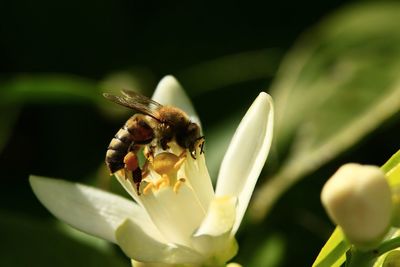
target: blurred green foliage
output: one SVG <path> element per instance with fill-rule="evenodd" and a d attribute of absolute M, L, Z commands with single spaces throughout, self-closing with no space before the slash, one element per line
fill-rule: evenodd
<path fill-rule="evenodd" d="M 8 249 L 7 253 L 2 253 L 1 266 L 50 266 L 50 265 L 63 267 L 78 266 L 112 266 L 119 267 L 126 266 L 123 260 L 118 257 L 118 253 L 108 244 L 103 240 L 104 244 L 99 243 L 100 240 L 90 241 L 83 241 L 81 236 L 77 238 L 68 234 L 60 228 L 43 220 L 39 220 L 23 215 L 13 215 L 1 213 L 2 219 L 0 222 L 0 233 L 2 237 L 2 241 Z M 92 237 L 82 237 L 86 239 Z"/>
<path fill-rule="evenodd" d="M 263 216 L 275 201 L 289 186 L 347 149 L 376 128 L 383 122 L 394 116 L 400 109 L 400 5 L 396 3 L 377 3 L 367 4 L 363 3 L 348 8 L 336 13 L 329 17 L 303 36 L 283 61 L 281 68 L 271 89 L 276 105 L 276 144 L 282 165 L 280 169 L 259 191 L 253 210 L 257 217 Z"/>
<path fill-rule="evenodd" d="M 102 98 L 101 92 L 131 89 L 150 95 L 158 80 L 167 73 L 175 75 L 190 95 L 201 118 L 207 139 L 206 148 L 208 166 L 213 179 L 217 177 L 219 164 L 239 120 L 260 90 L 270 91 L 275 100 L 277 125 L 273 148 L 263 175 L 270 177 L 257 194 L 259 217 L 269 211 L 267 220 L 245 222 L 238 235 L 240 250 L 235 260 L 246 266 L 310 266 L 332 229 L 319 203 L 319 192 L 324 181 L 340 164 L 350 161 L 380 165 L 400 147 L 397 132 L 400 128 L 398 120 L 400 56 L 400 5 L 396 2 L 363 2 L 337 10 L 343 3 L 339 1 L 305 3 L 301 2 L 225 3 L 178 3 L 123 1 L 52 2 L 43 0 L 35 3 L 19 0 L 3 3 L 0 32 L 4 41 L 0 45 L 2 74 L 0 80 L 0 168 L 4 184 L 0 188 L 0 223 L 3 239 L 0 260 L 1 266 L 129 266 L 129 262 L 115 247 L 77 238 L 74 233 L 58 227 L 55 220 L 36 200 L 28 185 L 27 179 L 29 174 L 63 178 L 92 184 L 119 193 L 123 190 L 106 173 L 103 162 L 105 150 L 110 139 L 130 114 L 129 110 L 112 105 Z"/>

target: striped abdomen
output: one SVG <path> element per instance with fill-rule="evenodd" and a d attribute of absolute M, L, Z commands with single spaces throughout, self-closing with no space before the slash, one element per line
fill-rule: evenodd
<path fill-rule="evenodd" d="M 114 173 L 119 170 L 125 168 L 124 158 L 127 153 L 131 151 L 136 154 L 142 145 L 150 143 L 154 137 L 154 132 L 153 130 L 146 121 L 144 116 L 140 114 L 136 114 L 129 119 L 125 124 L 116 134 L 111 141 L 108 147 L 105 160 L 110 173 Z M 129 171 L 135 171 L 134 169 Z"/>

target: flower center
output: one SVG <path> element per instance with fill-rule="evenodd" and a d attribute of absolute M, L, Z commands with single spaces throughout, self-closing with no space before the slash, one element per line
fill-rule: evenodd
<path fill-rule="evenodd" d="M 168 143 L 169 148 L 165 150 L 157 146 L 147 146 L 137 155 L 139 159 L 144 156 L 144 161 L 142 166 L 143 174 L 143 179 L 140 185 L 140 192 L 143 194 L 138 194 L 134 183 L 132 179 L 126 179 L 124 175 L 117 173 L 116 177 L 132 197 L 145 209 L 149 216 L 165 238 L 171 242 L 191 247 L 193 241 L 192 236 L 203 220 L 214 194 L 213 189 L 206 165 L 204 153 L 201 153 L 201 145 L 200 141 L 195 147 L 195 155 L 192 156 L 190 151 L 181 147 L 175 142 Z"/>
<path fill-rule="evenodd" d="M 147 194 L 151 191 L 149 190 L 156 191 L 167 186 L 172 186 L 175 193 L 178 193 L 179 189 L 186 180 L 185 178 L 181 177 L 178 178 L 178 171 L 180 170 L 186 159 L 186 152 L 184 149 L 178 156 L 173 153 L 169 152 L 161 152 L 154 156 L 149 156 L 145 165 L 144 172 L 146 175 L 143 180 L 148 183 L 144 188 L 142 193 Z M 155 179 L 153 178 L 154 176 L 150 174 L 153 170 L 159 177 Z"/>

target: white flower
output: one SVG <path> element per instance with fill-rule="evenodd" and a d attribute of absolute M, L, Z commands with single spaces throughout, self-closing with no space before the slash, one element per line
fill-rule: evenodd
<path fill-rule="evenodd" d="M 391 191 L 388 183 L 382 170 L 375 166 L 351 163 L 344 165 L 327 181 L 322 190 L 321 197 L 322 202 L 328 214 L 333 221 L 341 227 L 349 241 L 361 249 L 369 249 L 381 241 L 389 228 L 392 214 L 392 206 Z"/>
<path fill-rule="evenodd" d="M 119 181 L 136 202 L 131 201 L 119 196 L 90 187 L 65 181 L 32 176 L 30 180 L 33 191 L 46 208 L 50 210 L 56 217 L 85 232 L 102 238 L 119 245 L 126 255 L 138 262 L 155 264 L 154 266 L 172 266 L 180 264 L 187 264 L 195 266 L 219 266 L 224 264 L 236 254 L 237 248 L 234 236 L 241 222 L 258 178 L 267 157 L 272 139 L 273 109 L 271 98 L 265 93 L 260 93 L 242 120 L 230 144 L 221 166 L 215 192 L 214 192 L 205 162 L 204 154 L 197 153 L 197 159 L 188 156 L 176 175 L 186 178 L 176 194 L 170 185 L 139 196 L 131 182 L 117 175 Z M 167 76 L 159 84 L 152 98 L 160 103 L 179 107 L 189 115 L 192 121 L 200 122 L 188 98 L 179 84 L 172 76 Z M 151 176 L 158 175 L 152 171 Z"/>

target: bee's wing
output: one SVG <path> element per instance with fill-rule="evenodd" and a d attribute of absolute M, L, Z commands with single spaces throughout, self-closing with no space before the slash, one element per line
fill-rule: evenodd
<path fill-rule="evenodd" d="M 157 110 L 163 106 L 155 101 L 147 97 L 135 92 L 127 90 L 121 90 L 123 96 L 118 96 L 110 94 L 104 93 L 103 94 L 104 97 L 109 100 L 120 105 L 130 108 L 136 111 L 150 116 L 157 120 L 158 120 L 158 115 Z"/>
<path fill-rule="evenodd" d="M 125 97 L 131 99 L 136 102 L 138 102 L 144 105 L 148 105 L 149 107 L 150 108 L 156 110 L 162 107 L 163 106 L 159 103 L 141 94 L 134 91 L 124 89 L 120 91 Z"/>

